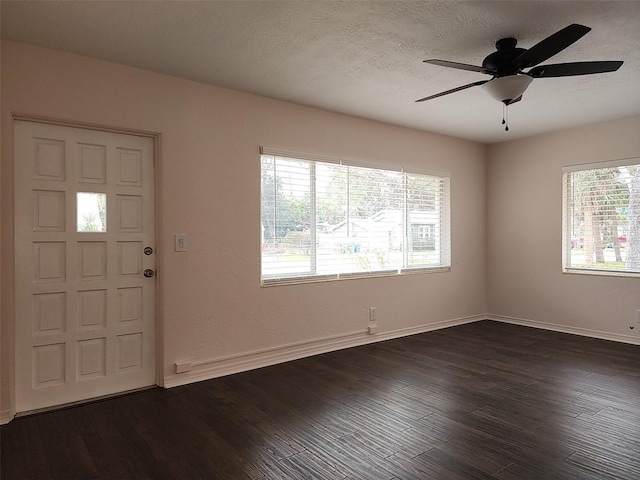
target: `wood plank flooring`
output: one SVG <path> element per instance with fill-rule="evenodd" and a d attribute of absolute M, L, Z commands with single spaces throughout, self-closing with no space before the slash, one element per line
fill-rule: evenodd
<path fill-rule="evenodd" d="M 319 479 L 323 480 L 510 479 L 640 479 L 640 347 L 488 321 L 484 321 L 331 353 L 168 390 L 160 388 L 62 410 L 16 419 L 1 428 L 1 479 Z"/>

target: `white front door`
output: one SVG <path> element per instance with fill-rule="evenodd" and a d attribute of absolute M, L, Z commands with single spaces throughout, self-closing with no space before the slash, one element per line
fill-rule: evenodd
<path fill-rule="evenodd" d="M 152 138 L 21 121 L 16 121 L 14 133 L 15 163 L 16 309 L 16 413 L 89 399 L 148 386 L 155 384 L 155 303 L 154 187 L 153 142 Z"/>

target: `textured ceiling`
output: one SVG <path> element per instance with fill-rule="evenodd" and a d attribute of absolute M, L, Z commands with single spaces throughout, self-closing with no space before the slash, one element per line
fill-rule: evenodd
<path fill-rule="evenodd" d="M 261 95 L 404 126 L 490 143 L 512 139 L 563 128 L 640 115 L 640 2 L 528 1 L 485 2 L 377 1 L 159 1 L 143 2 L 59 1 L 37 2 L 3 0 L 1 4 L 2 38 L 57 49 Z M 525 49 L 573 22 L 593 27 L 589 34 L 545 63 L 599 60 L 625 60 L 624 65 L 616 73 L 564 78 L 536 79 L 525 93 L 524 100 L 510 107 L 510 132 L 502 130 L 502 106 L 478 87 L 422 103 L 413 102 L 418 98 L 489 77 L 478 73 L 449 69 L 421 63 L 429 57 L 479 65 L 494 48 L 495 39 L 514 35 Z"/>

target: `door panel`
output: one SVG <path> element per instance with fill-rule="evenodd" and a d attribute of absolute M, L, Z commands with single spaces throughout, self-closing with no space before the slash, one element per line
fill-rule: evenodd
<path fill-rule="evenodd" d="M 16 306 L 16 411 L 21 412 L 99 397 L 155 384 L 155 277 L 146 278 L 142 272 L 155 269 L 155 254 L 143 254 L 145 247 L 154 247 L 153 142 L 150 138 L 28 122 L 15 121 Z"/>

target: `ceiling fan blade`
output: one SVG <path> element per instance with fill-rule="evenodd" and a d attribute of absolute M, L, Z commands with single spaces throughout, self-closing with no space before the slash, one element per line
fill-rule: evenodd
<path fill-rule="evenodd" d="M 440 66 L 462 70 L 472 71 L 491 75 L 495 73 L 493 70 L 488 69 L 484 67 L 478 66 L 462 63 L 443 60 L 433 59 L 425 60 L 424 59 L 424 63 L 427 63 Z"/>
<path fill-rule="evenodd" d="M 534 78 L 561 77 L 566 76 L 585 75 L 610 72 L 616 71 L 623 63 L 622 61 L 593 61 L 589 62 L 581 62 L 554 64 L 537 66 L 526 73 Z"/>
<path fill-rule="evenodd" d="M 590 27 L 577 24 L 572 24 L 546 38 L 527 50 L 515 59 L 515 64 L 519 69 L 531 67 L 537 65 L 563 50 L 575 42 L 591 30 Z"/>
<path fill-rule="evenodd" d="M 421 102 L 439 97 L 460 91 L 469 88 L 482 85 L 488 82 L 490 80 L 482 80 L 484 81 L 479 81 L 459 87 L 443 92 L 416 100 L 416 102 Z"/>

